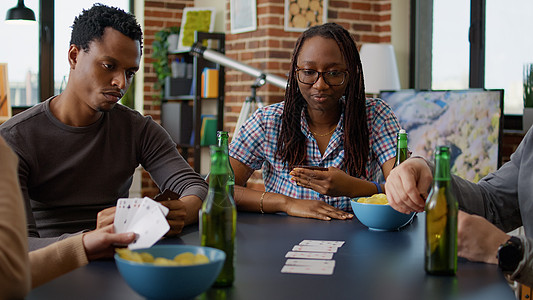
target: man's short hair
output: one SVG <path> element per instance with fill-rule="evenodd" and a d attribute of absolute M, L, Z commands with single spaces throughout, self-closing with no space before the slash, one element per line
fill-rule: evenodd
<path fill-rule="evenodd" d="M 87 10 L 84 9 L 81 14 L 74 19 L 71 36 L 70 45 L 74 44 L 87 52 L 89 49 L 90 42 L 101 39 L 106 28 L 110 27 L 120 32 L 135 41 L 139 41 L 141 52 L 143 47 L 142 38 L 142 30 L 134 15 L 121 9 L 116 7 L 112 7 L 97 3 Z"/>

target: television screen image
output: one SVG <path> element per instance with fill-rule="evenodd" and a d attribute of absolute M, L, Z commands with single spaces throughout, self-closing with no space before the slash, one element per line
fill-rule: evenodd
<path fill-rule="evenodd" d="M 451 152 L 451 173 L 477 183 L 482 177 L 499 168 L 500 156 L 500 149 L 502 133 L 503 107 L 503 90 L 470 89 L 470 90 L 421 91 L 415 90 L 382 91 L 379 97 L 389 104 L 397 116 L 403 129 L 407 130 L 409 150 L 415 155 L 419 155 L 432 160 L 435 146 L 444 144 L 450 146 Z"/>

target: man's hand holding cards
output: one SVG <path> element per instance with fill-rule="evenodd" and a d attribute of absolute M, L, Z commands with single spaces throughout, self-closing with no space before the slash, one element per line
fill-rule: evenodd
<path fill-rule="evenodd" d="M 166 219 L 169 209 L 161 204 L 147 197 L 143 198 L 122 198 L 118 200 L 115 214 L 114 225 L 115 233 L 132 232 L 136 233 L 136 239 L 127 247 L 131 250 L 150 247 L 154 244 L 164 235 L 169 231 L 170 227 Z"/>

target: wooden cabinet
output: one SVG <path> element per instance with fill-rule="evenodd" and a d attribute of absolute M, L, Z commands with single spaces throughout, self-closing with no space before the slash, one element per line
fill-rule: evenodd
<path fill-rule="evenodd" d="M 192 92 L 186 94 L 168 97 L 167 96 L 163 99 L 161 107 L 161 115 L 162 125 L 171 135 L 180 148 L 184 149 L 181 154 L 187 159 L 188 155 L 187 149 L 193 148 L 194 162 L 193 167 L 195 171 L 201 174 L 207 174 L 209 167 L 209 156 L 208 145 L 202 145 L 201 141 L 202 119 L 202 114 L 214 114 L 217 120 L 216 123 L 217 130 L 223 130 L 224 110 L 224 66 L 211 62 L 203 58 L 192 55 L 187 52 L 177 53 L 171 53 L 171 55 L 193 64 L 193 73 L 192 82 L 193 88 L 184 90 L 189 90 Z M 218 96 L 209 98 L 202 97 L 202 73 L 205 68 L 209 68 L 218 70 Z M 221 53 L 225 52 L 225 35 L 222 33 L 216 33 L 196 32 L 195 37 L 196 42 L 206 42 L 208 48 Z M 205 111 L 209 105 L 214 111 Z M 187 136 L 192 136 L 191 142 L 187 142 Z"/>

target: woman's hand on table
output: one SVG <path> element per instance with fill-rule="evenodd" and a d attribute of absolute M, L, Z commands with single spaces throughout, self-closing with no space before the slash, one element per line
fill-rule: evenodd
<path fill-rule="evenodd" d="M 321 194 L 334 197 L 345 196 L 351 197 L 351 193 L 353 189 L 353 185 L 350 184 L 351 176 L 336 167 L 330 167 L 326 170 L 318 170 L 296 167 L 288 174 L 292 176 L 291 178 L 296 184 L 303 187 L 312 189 Z"/>
<path fill-rule="evenodd" d="M 497 254 L 499 246 L 507 241 L 511 237 L 484 218 L 476 215 L 472 215 L 462 211 L 459 211 L 458 218 L 458 255 L 472 261 L 482 262 L 494 264 L 497 264 Z"/>
<path fill-rule="evenodd" d="M 343 211 L 332 206 L 322 201 L 318 200 L 306 200 L 290 198 L 287 202 L 285 211 L 288 215 L 300 217 L 313 218 L 323 220 L 339 219 L 342 220 L 349 219 L 353 218 L 353 214 Z"/>

